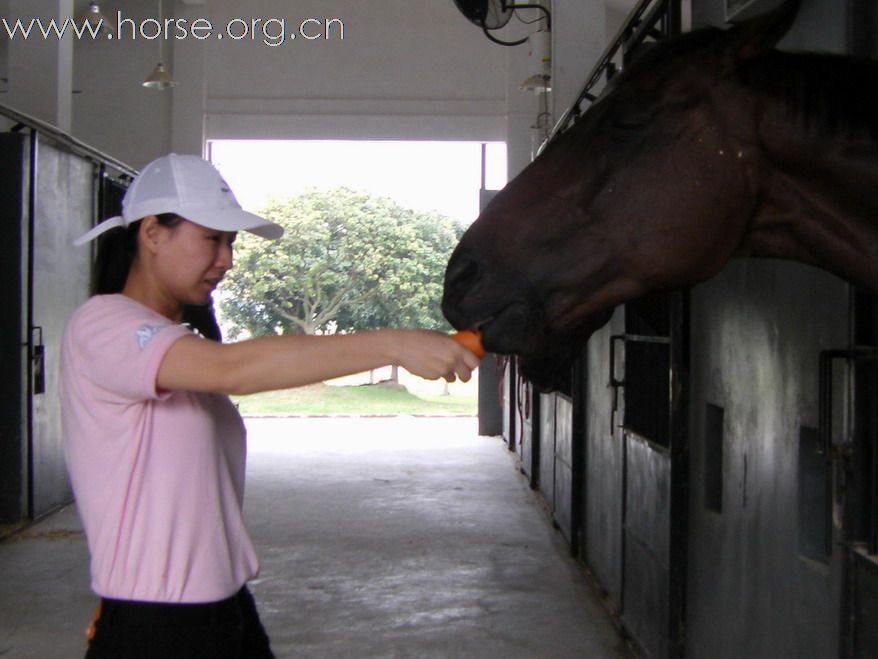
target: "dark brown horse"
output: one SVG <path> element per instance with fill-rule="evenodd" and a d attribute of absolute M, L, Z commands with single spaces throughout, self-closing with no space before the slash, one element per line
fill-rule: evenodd
<path fill-rule="evenodd" d="M 536 384 L 549 387 L 593 332 L 608 320 L 615 306 L 652 292 L 687 287 L 715 275 L 732 256 L 753 256 L 792 259 L 820 267 L 878 293 L 878 63 L 830 55 L 782 53 L 773 47 L 793 21 L 798 2 L 791 2 L 768 14 L 725 31 L 714 29 L 699 30 L 659 44 L 625 70 L 571 128 L 553 139 L 542 153 L 497 195 L 461 240 L 447 267 L 443 311 L 455 328 L 480 327 L 488 351 L 520 355 L 523 370 Z"/>

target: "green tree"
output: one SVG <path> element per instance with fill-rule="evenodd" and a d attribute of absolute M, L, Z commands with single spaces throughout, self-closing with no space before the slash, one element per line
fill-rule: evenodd
<path fill-rule="evenodd" d="M 260 213 L 285 227 L 285 235 L 278 241 L 266 241 L 242 232 L 236 245 L 235 266 L 224 282 L 223 316 L 232 323 L 232 336 L 245 330 L 253 334 L 279 333 L 308 333 L 373 329 L 387 326 L 444 329 L 448 327 L 439 308 L 445 266 L 463 228 L 441 215 L 413 212 L 388 199 L 342 188 L 326 192 L 309 191 L 285 201 L 274 201 Z"/>

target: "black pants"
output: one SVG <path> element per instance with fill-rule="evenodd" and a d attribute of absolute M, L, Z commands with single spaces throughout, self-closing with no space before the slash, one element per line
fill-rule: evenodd
<path fill-rule="evenodd" d="M 86 659 L 274 659 L 267 636 L 259 618 L 253 597 L 245 586 L 235 595 L 220 602 L 204 604 L 169 604 L 102 599 L 100 616 L 86 654 Z"/>

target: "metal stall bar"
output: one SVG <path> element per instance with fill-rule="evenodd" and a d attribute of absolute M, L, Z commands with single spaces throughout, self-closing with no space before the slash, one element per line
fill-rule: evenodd
<path fill-rule="evenodd" d="M 34 415 L 33 402 L 34 390 L 32 373 L 34 361 L 35 349 L 33 337 L 35 331 L 34 318 L 34 285 L 35 271 L 34 267 L 35 253 L 34 239 L 35 233 L 37 163 L 38 151 L 38 135 L 35 129 L 31 127 L 29 145 L 30 149 L 27 200 L 27 228 L 25 236 L 26 244 L 26 278 L 24 298 L 27 331 L 25 344 L 29 371 L 26 377 L 26 418 L 25 447 L 27 516 L 30 520 L 35 518 L 34 451 L 34 439 L 32 430 L 34 426 Z"/>
<path fill-rule="evenodd" d="M 591 91 L 605 73 L 609 78 L 615 71 L 615 66 L 612 61 L 620 49 L 626 54 L 651 37 L 665 38 L 681 33 L 681 9 L 680 0 L 641 0 L 631 11 L 590 72 L 580 93 L 553 128 L 549 141 L 572 126 L 583 112 L 582 104 L 586 102 L 590 103 L 598 99 Z M 661 23 L 661 28 L 655 29 Z"/>
<path fill-rule="evenodd" d="M 117 159 L 77 139 L 53 125 L 21 112 L 3 104 L 0 104 L 0 114 L 16 124 L 12 130 L 17 131 L 24 127 L 28 127 L 33 131 L 50 138 L 59 145 L 65 147 L 74 153 L 93 161 L 97 165 L 107 165 L 117 170 L 121 174 L 127 175 L 133 178 L 138 171 Z"/>

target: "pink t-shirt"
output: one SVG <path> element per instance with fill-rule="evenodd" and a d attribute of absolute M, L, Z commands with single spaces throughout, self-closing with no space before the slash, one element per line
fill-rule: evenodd
<path fill-rule="evenodd" d="M 61 401 L 65 458 L 90 549 L 92 588 L 99 595 L 110 598 L 160 602 L 211 602 L 229 597 L 258 572 L 258 561 L 242 519 L 246 449 L 245 430 L 241 417 L 227 396 L 183 391 L 164 392 L 156 390 L 156 376 L 161 361 L 174 341 L 192 332 L 123 295 L 94 296 L 73 314 L 63 338 L 61 362 Z"/>

